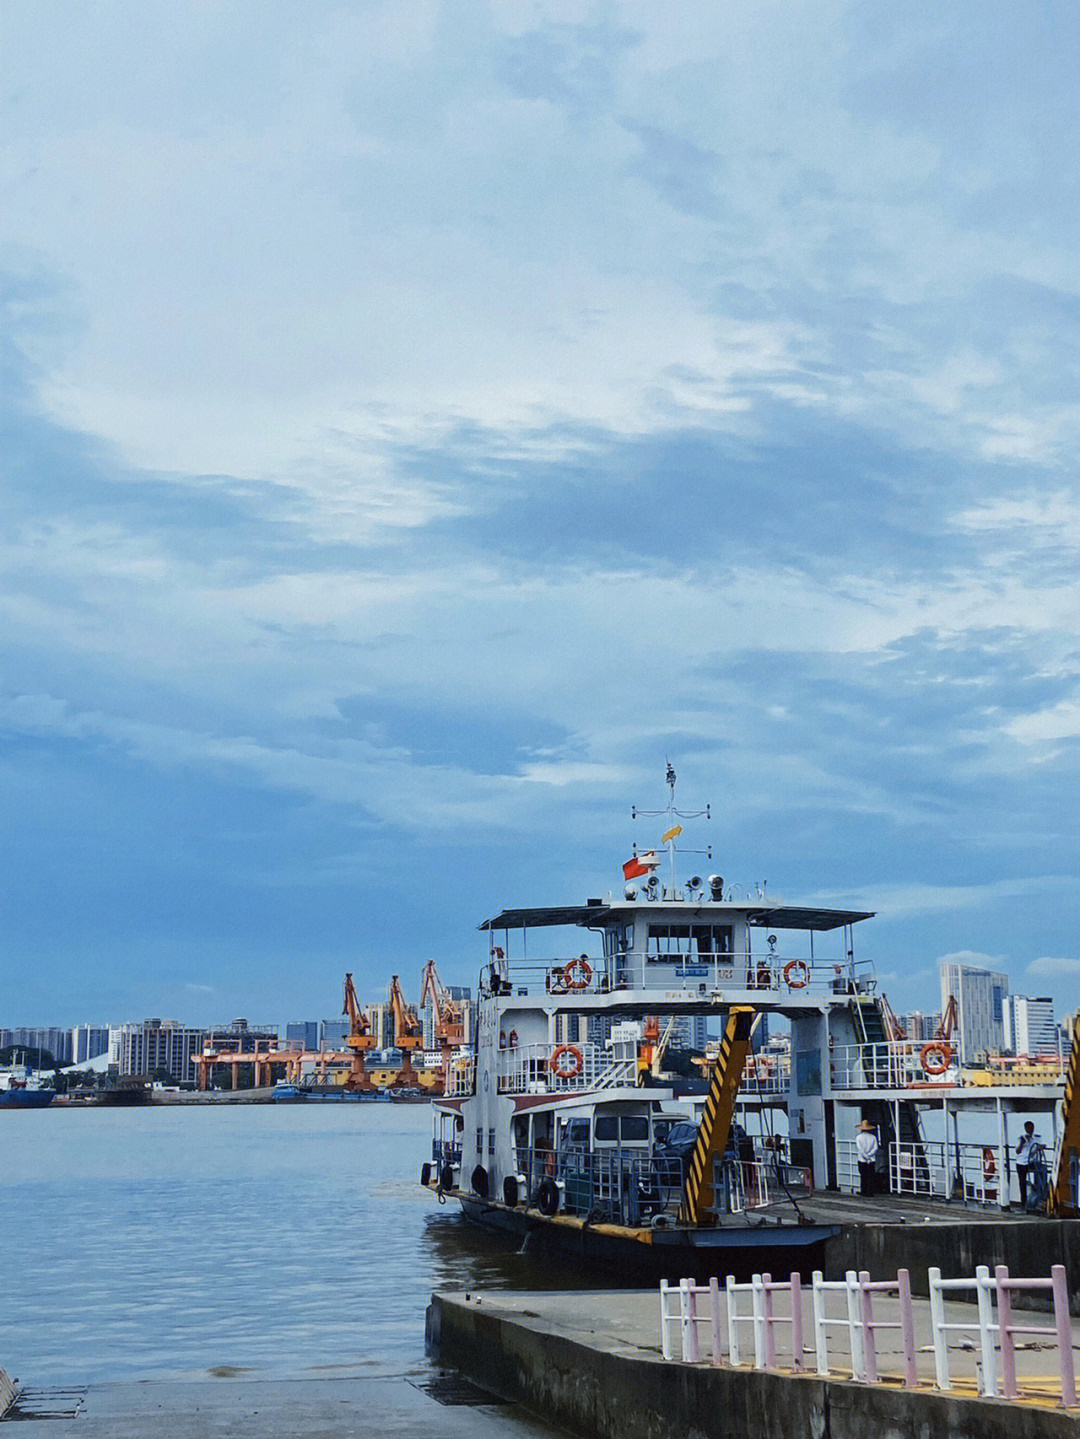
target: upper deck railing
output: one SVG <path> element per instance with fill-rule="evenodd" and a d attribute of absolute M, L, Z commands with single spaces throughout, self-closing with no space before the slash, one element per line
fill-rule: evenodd
<path fill-rule="evenodd" d="M 645 993 L 684 996 L 688 999 L 710 997 L 717 993 L 748 992 L 773 1002 L 806 996 L 815 998 L 830 997 L 840 1000 L 875 992 L 876 978 L 872 961 L 838 962 L 777 953 L 751 956 L 724 954 L 707 958 L 677 953 L 663 954 L 628 952 L 607 958 L 578 955 L 491 961 L 480 974 L 480 994 L 525 997 L 549 996 L 565 1005 L 576 997 Z"/>

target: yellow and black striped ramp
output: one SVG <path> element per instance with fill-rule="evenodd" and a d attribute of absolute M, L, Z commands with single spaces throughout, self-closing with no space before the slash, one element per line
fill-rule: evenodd
<path fill-rule="evenodd" d="M 710 1218 L 714 1201 L 714 1160 L 725 1152 L 730 1133 L 736 1095 L 740 1084 L 750 1046 L 754 1008 L 747 1006 L 734 1006 L 729 1012 L 727 1026 L 713 1071 L 702 1120 L 690 1160 L 679 1213 L 680 1222 L 691 1225 L 698 1225 Z"/>
<path fill-rule="evenodd" d="M 1073 1018 L 1072 1045 L 1066 1076 L 1063 1111 L 1063 1131 L 1056 1183 L 1050 1194 L 1048 1207 L 1051 1213 L 1066 1217 L 1078 1217 L 1071 1178 L 1071 1163 L 1074 1156 L 1080 1161 L 1080 1010 Z"/>

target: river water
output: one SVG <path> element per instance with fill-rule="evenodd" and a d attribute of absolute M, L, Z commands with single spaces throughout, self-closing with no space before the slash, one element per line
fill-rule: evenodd
<path fill-rule="evenodd" d="M 34 1384 L 156 1378 L 249 1369 L 302 1373 L 336 1365 L 363 1366 L 374 1378 L 424 1367 L 424 1312 L 432 1289 L 575 1287 L 581 1277 L 464 1225 L 454 1205 L 441 1206 L 417 1182 L 419 1165 L 430 1153 L 430 1113 L 426 1104 L 350 1104 L 177 1106 L 130 1109 L 62 1109 L 0 1114 L 0 1366 Z"/>

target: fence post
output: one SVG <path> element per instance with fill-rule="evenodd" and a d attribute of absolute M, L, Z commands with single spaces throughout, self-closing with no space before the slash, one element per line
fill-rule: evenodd
<path fill-rule="evenodd" d="M 1053 1265 L 1051 1272 L 1055 1322 L 1061 1369 L 1062 1402 L 1065 1407 L 1075 1406 L 1077 1402 L 1075 1371 L 1072 1346 L 1072 1331 L 1069 1310 L 1069 1298 L 1066 1271 L 1063 1265 Z"/>
<path fill-rule="evenodd" d="M 660 1284 L 661 1345 L 662 1355 L 665 1361 L 673 1361 L 674 1355 L 670 1336 L 671 1320 L 671 1287 L 668 1281 L 661 1279 Z"/>
<path fill-rule="evenodd" d="M 873 1325 L 873 1311 L 869 1272 L 864 1270 L 859 1273 L 861 1320 L 863 1331 L 864 1361 L 864 1379 L 871 1384 L 876 1384 L 878 1379 L 876 1359 L 876 1343 Z"/>
<path fill-rule="evenodd" d="M 698 1323 L 697 1303 L 698 1287 L 692 1278 L 687 1283 L 688 1309 L 688 1322 L 689 1362 L 696 1363 L 700 1361 L 700 1337 Z"/>
<path fill-rule="evenodd" d="M 944 1328 L 945 1321 L 943 1292 L 941 1288 L 941 1270 L 932 1266 L 928 1271 L 928 1283 L 931 1319 L 932 1341 L 934 1350 L 936 1386 L 939 1390 L 947 1391 L 951 1389 L 946 1332 Z"/>
<path fill-rule="evenodd" d="M 751 1281 L 752 1314 L 753 1319 L 754 1363 L 756 1370 L 765 1367 L 764 1299 L 761 1274 L 754 1274 Z"/>
<path fill-rule="evenodd" d="M 741 1363 L 741 1358 L 736 1318 L 736 1305 L 735 1282 L 734 1276 L 728 1274 L 726 1283 L 729 1363 L 736 1366 Z"/>
<path fill-rule="evenodd" d="M 690 1355 L 690 1304 L 689 1287 L 692 1281 L 685 1278 L 679 1282 L 681 1358 L 683 1362 L 688 1362 Z"/>
<path fill-rule="evenodd" d="M 793 1370 L 799 1373 L 803 1368 L 804 1360 L 803 1324 L 801 1278 L 798 1272 L 792 1272 L 790 1279 L 792 1351 Z"/>
<path fill-rule="evenodd" d="M 995 1276 L 1002 1365 L 1002 1397 L 1014 1400 L 1017 1396 L 1014 1341 L 1011 1329 L 1011 1305 L 1008 1284 L 1009 1275 L 1007 1266 L 999 1265 L 995 1267 Z"/>
<path fill-rule="evenodd" d="M 814 1271 L 812 1277 L 812 1294 L 817 1372 L 819 1376 L 828 1377 L 829 1373 L 826 1328 L 824 1320 L 824 1302 L 823 1277 L 821 1271 Z"/>
<path fill-rule="evenodd" d="M 712 1358 L 713 1364 L 717 1366 L 722 1365 L 723 1353 L 719 1279 L 714 1275 L 709 1282 L 711 1320 Z"/>
<path fill-rule="evenodd" d="M 845 1284 L 850 1343 L 850 1349 L 853 1379 L 860 1380 L 864 1378 L 865 1372 L 863 1339 L 859 1300 L 860 1289 L 858 1276 L 854 1270 L 848 1270 L 845 1275 Z"/>
<path fill-rule="evenodd" d="M 762 1298 L 763 1304 L 764 1338 L 764 1364 L 766 1369 L 774 1369 L 776 1365 L 776 1353 L 775 1334 L 773 1318 L 773 1292 L 771 1286 L 771 1275 L 767 1273 L 762 1276 L 763 1290 Z"/>
<path fill-rule="evenodd" d="M 903 1346 L 906 1388 L 916 1388 L 918 1384 L 914 1321 L 909 1272 L 906 1268 L 900 1268 L 897 1274 L 897 1284 L 900 1315 L 900 1324 Z"/>
<path fill-rule="evenodd" d="M 996 1352 L 993 1334 L 993 1312 L 991 1294 L 992 1285 L 987 1265 L 979 1265 L 975 1272 L 983 1378 L 983 1397 L 997 1397 L 997 1371 Z"/>

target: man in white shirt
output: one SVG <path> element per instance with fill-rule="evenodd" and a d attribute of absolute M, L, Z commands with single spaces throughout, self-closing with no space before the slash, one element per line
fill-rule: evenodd
<path fill-rule="evenodd" d="M 871 1197 L 876 1193 L 876 1168 L 879 1146 L 875 1127 L 869 1120 L 863 1119 L 857 1127 L 855 1142 L 860 1180 L 860 1196 Z"/>
<path fill-rule="evenodd" d="M 1022 1208 L 1027 1208 L 1027 1191 L 1032 1169 L 1043 1162 L 1045 1150 L 1041 1138 L 1036 1132 L 1034 1122 L 1029 1120 L 1024 1124 L 1024 1130 L 1016 1147 L 1016 1170 L 1019 1184 L 1020 1204 Z"/>

